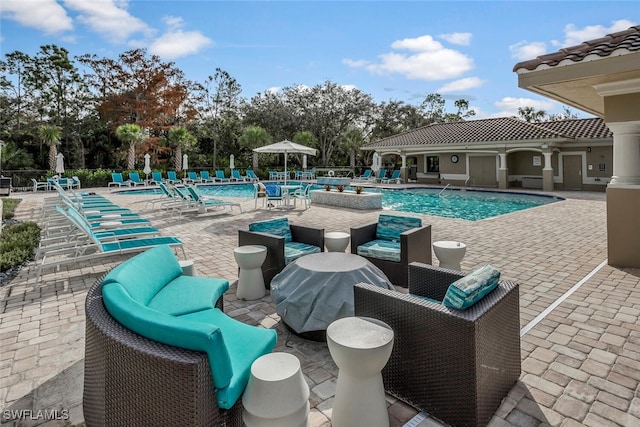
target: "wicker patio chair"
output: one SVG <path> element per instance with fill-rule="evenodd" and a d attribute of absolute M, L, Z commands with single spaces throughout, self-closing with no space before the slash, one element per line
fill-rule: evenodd
<path fill-rule="evenodd" d="M 241 399 L 228 411 L 218 407 L 210 370 L 207 354 L 175 347 L 153 341 L 132 332 L 113 319 L 104 306 L 102 295 L 102 276 L 89 290 L 86 301 L 86 336 L 83 404 L 84 417 L 87 426 L 217 426 L 242 427 L 242 406 Z M 223 309 L 222 296 L 216 303 L 216 308 Z"/>
<path fill-rule="evenodd" d="M 375 318 L 388 323 L 395 333 L 394 349 L 388 363 L 382 372 L 385 388 L 391 394 L 452 426 L 485 426 L 519 377 L 521 370 L 519 327 L 519 295 L 517 282 L 501 281 L 496 289 L 464 312 L 411 295 L 419 295 L 441 301 L 451 283 L 461 277 L 463 273 L 412 262 L 409 266 L 409 295 L 366 284 L 359 284 L 354 287 L 355 315 Z"/>

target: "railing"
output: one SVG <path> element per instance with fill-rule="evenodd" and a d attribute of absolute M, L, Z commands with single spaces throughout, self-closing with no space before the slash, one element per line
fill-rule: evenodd
<path fill-rule="evenodd" d="M 441 196 L 444 191 L 450 186 L 450 184 L 446 184 L 446 185 L 438 194 L 438 196 Z"/>

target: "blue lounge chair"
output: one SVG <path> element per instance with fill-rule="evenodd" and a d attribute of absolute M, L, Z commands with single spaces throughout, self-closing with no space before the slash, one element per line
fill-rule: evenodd
<path fill-rule="evenodd" d="M 200 172 L 200 179 L 202 183 L 216 182 L 214 178 L 210 176 L 209 172 L 205 170 L 204 170 Z"/>
<path fill-rule="evenodd" d="M 228 182 L 231 180 L 225 176 L 223 170 L 216 170 L 216 175 L 215 180 L 221 182 Z"/>
<path fill-rule="evenodd" d="M 153 171 L 152 174 L 152 178 L 150 181 L 150 183 L 158 185 L 165 182 L 165 180 L 162 176 L 162 172 L 158 171 Z"/>
<path fill-rule="evenodd" d="M 367 181 L 371 180 L 372 176 L 372 170 L 370 169 L 366 169 L 364 173 L 360 176 L 355 178 L 354 180 L 357 181 Z"/>
<path fill-rule="evenodd" d="M 260 181 L 258 177 L 252 169 L 247 169 L 245 173 L 246 173 L 246 177 L 247 177 L 249 181 L 254 182 Z"/>
<path fill-rule="evenodd" d="M 167 174 L 168 178 L 164 181 L 167 181 L 172 184 L 179 184 L 183 182 L 179 179 L 178 179 L 175 171 L 168 171 Z"/>
<path fill-rule="evenodd" d="M 209 207 L 224 207 L 229 206 L 230 208 L 234 206 L 240 210 L 240 214 L 242 211 L 241 204 L 234 202 L 222 200 L 212 197 L 207 197 L 200 194 L 195 187 L 188 185 L 187 184 L 186 188 L 193 202 L 196 206 L 200 208 L 204 207 L 205 209 Z"/>
<path fill-rule="evenodd" d="M 386 176 L 386 168 L 381 168 L 378 173 L 375 179 L 377 183 L 378 182 L 381 182 Z"/>
<path fill-rule="evenodd" d="M 141 185 L 146 185 L 146 183 L 139 177 L 139 173 L 137 172 L 130 172 L 129 175 L 129 181 L 130 185 L 136 186 Z"/>
<path fill-rule="evenodd" d="M 235 169 L 234 168 L 231 172 L 231 180 L 236 181 L 245 181 L 245 178 L 241 176 L 239 170 Z"/>
<path fill-rule="evenodd" d="M 384 183 L 389 183 L 394 182 L 400 184 L 402 180 L 400 175 L 402 171 L 398 170 L 394 170 L 391 177 L 387 178 L 382 178 L 381 182 Z"/>
<path fill-rule="evenodd" d="M 129 186 L 129 182 L 125 182 L 121 173 L 112 173 L 112 181 L 108 183 L 108 187 L 115 186 L 121 187 L 124 186 Z"/>
<path fill-rule="evenodd" d="M 197 182 L 201 182 L 201 179 L 200 179 L 195 171 L 191 171 L 187 173 L 187 177 L 183 178 L 182 182 L 184 183 L 188 183 L 193 184 Z"/>

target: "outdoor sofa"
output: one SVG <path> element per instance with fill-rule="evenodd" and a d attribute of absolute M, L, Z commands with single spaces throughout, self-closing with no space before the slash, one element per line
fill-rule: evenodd
<path fill-rule="evenodd" d="M 249 379 L 251 364 L 259 357 L 272 351 L 277 341 L 276 331 L 239 322 L 223 314 L 223 295 L 230 283 L 224 279 L 184 276 L 177 260 L 169 247 L 159 247 L 147 251 L 122 263 L 97 281 L 89 290 L 86 302 L 86 333 L 83 408 L 86 425 L 139 425 L 242 426 L 242 406 L 240 397 Z"/>
<path fill-rule="evenodd" d="M 375 318 L 387 323 L 394 331 L 394 345 L 390 359 L 382 373 L 386 391 L 409 404 L 452 426 L 486 426 L 496 410 L 518 379 L 521 372 L 519 309 L 519 290 L 517 282 L 497 280 L 497 286 L 464 311 L 448 307 L 442 303 L 452 283 L 465 276 L 461 272 L 419 263 L 410 263 L 409 270 L 408 294 L 390 290 L 368 284 L 357 284 L 354 288 L 355 315 Z"/>

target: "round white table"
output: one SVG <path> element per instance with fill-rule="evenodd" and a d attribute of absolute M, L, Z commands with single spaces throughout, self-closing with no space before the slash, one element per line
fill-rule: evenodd
<path fill-rule="evenodd" d="M 329 232 L 324 235 L 326 249 L 330 252 L 344 252 L 349 244 L 350 238 L 350 234 L 345 232 Z"/>
<path fill-rule="evenodd" d="M 194 260 L 179 260 L 180 267 L 182 268 L 183 274 L 183 275 L 190 276 L 195 276 L 194 264 Z"/>
<path fill-rule="evenodd" d="M 237 286 L 237 298 L 248 300 L 253 300 L 261 298 L 266 294 L 266 291 L 261 267 L 266 258 L 267 252 L 267 248 L 262 245 L 246 245 L 234 248 L 234 256 L 239 267 L 239 276 Z"/>
<path fill-rule="evenodd" d="M 376 319 L 361 317 L 347 317 L 334 321 L 327 329 L 327 342 L 330 353 L 339 370 L 332 412 L 332 427 L 389 427 L 389 421 L 381 372 L 388 361 L 392 351 L 394 339 L 394 332 L 387 324 Z"/>
<path fill-rule="evenodd" d="M 376 266 L 363 257 L 351 253 L 321 252 L 300 257 L 288 265 L 271 280 L 271 296 L 276 305 L 277 312 L 290 329 L 306 338 L 321 341 L 325 340 L 325 331 L 329 324 L 337 319 L 354 315 L 354 306 L 353 285 L 363 282 L 388 289 L 394 289 L 386 275 Z"/>
<path fill-rule="evenodd" d="M 466 251 L 466 246 L 464 243 L 456 241 L 435 241 L 433 245 L 434 252 L 440 263 L 440 267 L 454 270 L 461 271 L 461 263 Z"/>

